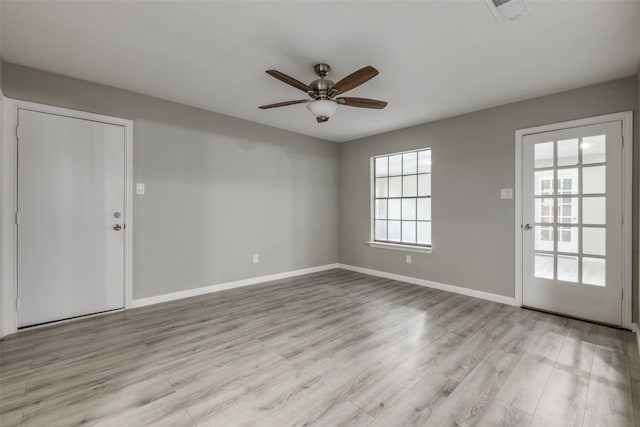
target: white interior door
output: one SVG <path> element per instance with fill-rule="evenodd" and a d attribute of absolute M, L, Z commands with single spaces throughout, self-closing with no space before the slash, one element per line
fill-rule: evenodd
<path fill-rule="evenodd" d="M 19 109 L 18 174 L 18 326 L 22 327 L 120 308 L 124 307 L 124 236 L 123 227 L 125 191 L 125 131 L 123 126 Z"/>
<path fill-rule="evenodd" d="M 523 206 L 523 305 L 594 321 L 617 325 L 622 322 L 622 135 L 622 121 L 606 123 L 528 135 L 523 138 Z"/>

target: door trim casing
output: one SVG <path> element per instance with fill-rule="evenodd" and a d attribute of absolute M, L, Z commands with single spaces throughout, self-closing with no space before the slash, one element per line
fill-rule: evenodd
<path fill-rule="evenodd" d="M 2 118 L 1 164 L 0 189 L 0 233 L 2 237 L 2 243 L 0 247 L 0 292 L 3 298 L 0 298 L 2 317 L 0 321 L 0 337 L 17 332 L 17 242 L 15 215 L 17 211 L 17 139 L 18 110 L 21 109 L 73 118 L 123 126 L 125 133 L 125 194 L 124 219 L 126 226 L 124 230 L 124 309 L 131 307 L 132 295 L 132 247 L 133 217 L 132 213 L 133 199 L 133 121 L 131 120 L 14 99 L 4 97 L 3 101 Z"/>
<path fill-rule="evenodd" d="M 592 117 L 516 130 L 515 135 L 515 192 L 514 196 L 515 208 L 515 298 L 516 306 L 523 307 L 522 244 L 522 226 L 523 220 L 522 201 L 522 170 L 523 166 L 522 151 L 523 138 L 527 135 L 616 121 L 622 121 L 623 150 L 622 155 L 622 176 L 623 186 L 622 191 L 623 209 L 622 240 L 622 285 L 623 295 L 621 303 L 622 307 L 621 327 L 628 329 L 632 329 L 632 221 L 632 189 L 633 179 L 632 175 L 633 145 L 633 111 L 628 111 Z"/>

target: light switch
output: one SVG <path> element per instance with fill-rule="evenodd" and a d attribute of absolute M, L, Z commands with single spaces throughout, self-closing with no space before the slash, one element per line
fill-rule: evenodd
<path fill-rule="evenodd" d="M 145 184 L 143 183 L 136 183 L 136 194 L 139 195 L 144 195 L 145 193 Z"/>
<path fill-rule="evenodd" d="M 501 199 L 512 199 L 513 197 L 513 189 L 509 188 L 502 188 L 500 192 Z"/>

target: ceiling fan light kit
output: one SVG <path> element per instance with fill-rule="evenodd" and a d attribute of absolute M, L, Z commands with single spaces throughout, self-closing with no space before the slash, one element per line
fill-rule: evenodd
<path fill-rule="evenodd" d="M 335 112 L 337 108 L 338 104 L 334 101 L 330 100 L 319 99 L 311 102 L 307 104 L 308 110 L 318 119 L 325 121 L 329 119 Z"/>
<path fill-rule="evenodd" d="M 267 70 L 266 73 L 279 80 L 289 85 L 307 93 L 311 100 L 300 100 L 288 101 L 260 106 L 259 109 L 267 109 L 303 103 L 308 103 L 307 108 L 316 118 L 318 123 L 327 122 L 337 109 L 338 104 L 359 108 L 382 109 L 386 106 L 387 102 L 366 98 L 340 97 L 336 98 L 336 96 L 363 84 L 377 75 L 378 71 L 372 66 L 365 67 L 347 76 L 336 83 L 326 78 L 332 68 L 327 64 L 321 63 L 314 66 L 314 71 L 319 78 L 307 85 L 287 75 L 276 70 Z"/>

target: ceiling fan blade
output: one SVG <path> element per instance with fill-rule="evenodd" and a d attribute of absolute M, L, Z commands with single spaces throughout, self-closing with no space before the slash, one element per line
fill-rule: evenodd
<path fill-rule="evenodd" d="M 296 100 L 292 101 L 288 101 L 277 103 L 265 105 L 258 107 L 261 109 L 267 109 L 297 104 L 310 102 L 310 100 Z"/>
<path fill-rule="evenodd" d="M 376 109 L 382 109 L 386 107 L 387 103 L 388 102 L 371 99 L 354 97 L 340 97 L 335 100 L 340 104 L 353 107 L 365 108 Z"/>
<path fill-rule="evenodd" d="M 316 117 L 318 123 L 320 123 L 327 122 L 329 119 L 329 117 Z"/>
<path fill-rule="evenodd" d="M 266 73 L 279 80 L 296 88 L 307 93 L 313 90 L 307 85 L 294 78 L 287 75 L 276 70 L 266 70 Z"/>
<path fill-rule="evenodd" d="M 380 72 L 371 66 L 367 66 L 347 76 L 338 82 L 332 87 L 331 91 L 331 95 L 334 96 L 343 93 L 356 87 L 366 82 L 376 76 Z"/>

